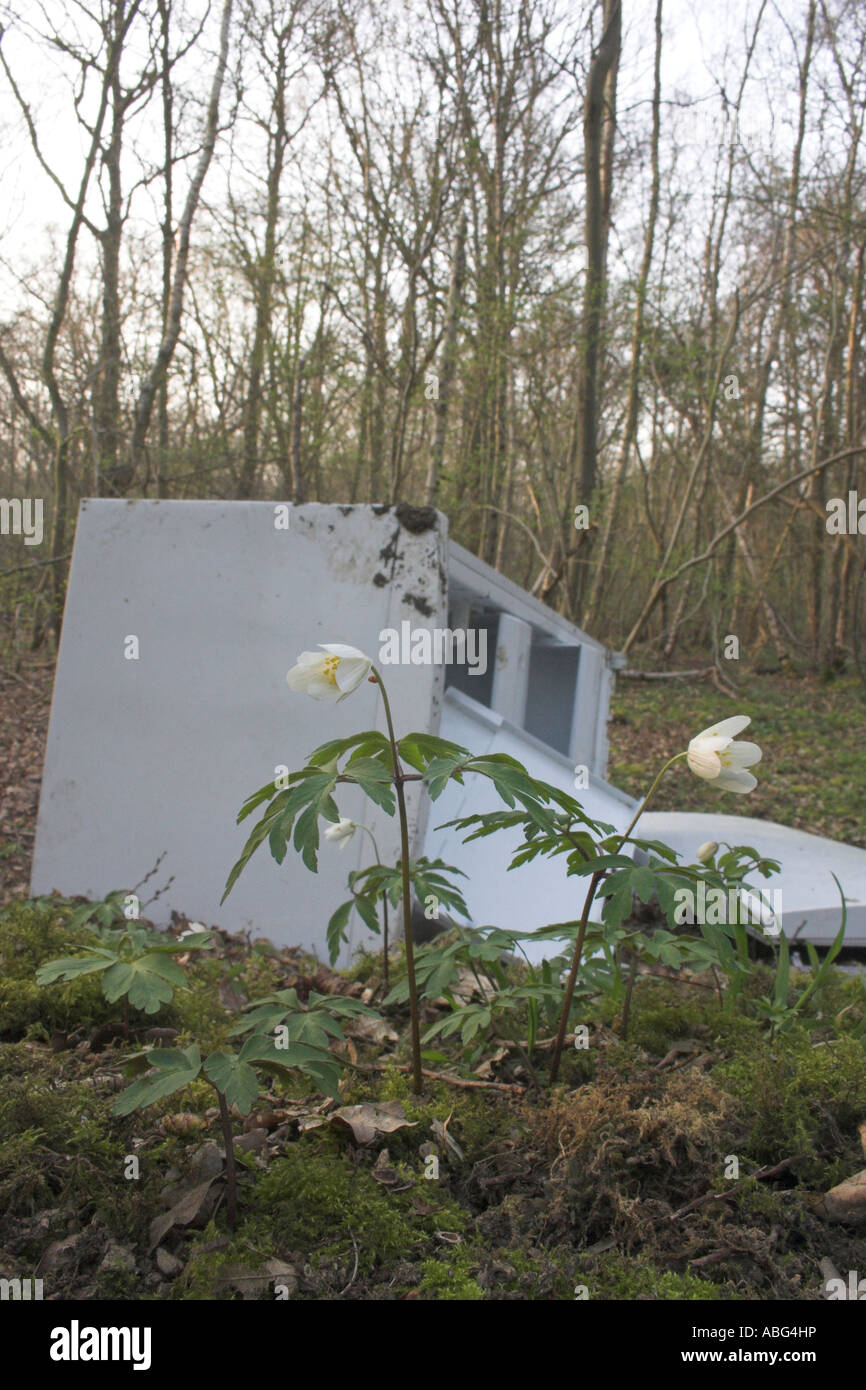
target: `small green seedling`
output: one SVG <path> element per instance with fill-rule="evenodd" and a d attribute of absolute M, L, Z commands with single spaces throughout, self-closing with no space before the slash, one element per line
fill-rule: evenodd
<path fill-rule="evenodd" d="M 343 1031 L 335 1016 L 347 1018 L 364 1014 L 379 1017 L 374 1010 L 346 996 L 322 996 L 311 992 L 309 1007 L 302 1008 L 294 989 L 286 989 L 253 1002 L 231 1032 L 250 1034 L 237 1052 L 218 1047 L 203 1060 L 197 1043 L 182 1050 L 149 1048 L 129 1057 L 125 1074 L 135 1078 L 114 1104 L 113 1113 L 122 1117 L 144 1108 L 188 1086 L 202 1075 L 216 1090 L 226 1154 L 227 1216 L 233 1230 L 237 1219 L 237 1178 L 230 1110 L 233 1105 L 244 1117 L 250 1113 L 260 1093 L 259 1072 L 285 1079 L 294 1071 L 307 1076 L 325 1096 L 339 1096 L 340 1062 L 328 1049 L 331 1040 L 343 1040 Z"/>
<path fill-rule="evenodd" d="M 83 954 L 47 962 L 37 970 L 36 983 L 45 986 L 61 980 L 66 981 L 102 971 L 102 991 L 111 1004 L 125 998 L 125 1028 L 127 1032 L 129 1006 L 152 1015 L 172 1000 L 175 988 L 186 987 L 187 981 L 184 972 L 171 956 L 210 946 L 212 939 L 210 932 L 194 932 L 180 940 L 131 923 L 121 914 L 123 930 L 104 925 L 85 924 L 85 928 L 95 936 L 98 944 L 84 947 Z"/>

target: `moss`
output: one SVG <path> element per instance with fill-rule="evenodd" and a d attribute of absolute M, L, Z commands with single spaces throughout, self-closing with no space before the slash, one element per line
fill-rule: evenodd
<path fill-rule="evenodd" d="M 349 981 L 358 981 L 365 984 L 371 981 L 381 981 L 383 977 L 383 952 L 373 953 L 361 945 L 357 951 L 349 968 L 341 972 L 342 976 Z M 393 985 L 398 977 L 389 967 L 390 984 Z M 406 973 L 404 968 L 399 973 Z"/>
<path fill-rule="evenodd" d="M 184 1045 L 195 1040 L 204 1055 L 228 1042 L 228 1032 L 235 1020 L 235 1016 L 228 1014 L 219 1001 L 216 984 L 202 978 L 200 966 L 197 979 L 191 972 L 190 988 L 176 990 L 170 1005 L 162 1010 L 157 1017 L 159 1026 L 177 1028 L 181 1035 L 180 1044 Z"/>
<path fill-rule="evenodd" d="M 445 1201 L 423 1216 L 412 1215 L 411 1192 L 392 1192 L 371 1178 L 370 1173 L 354 1168 L 348 1154 L 322 1157 L 302 1139 L 259 1180 L 251 1205 L 252 1212 L 267 1212 L 275 1237 L 294 1248 L 327 1250 L 336 1243 L 345 1249 L 351 1231 L 359 1249 L 359 1268 L 368 1271 L 387 1260 L 406 1259 L 438 1229 L 432 1220 L 451 1223 L 449 1229 L 461 1231 L 467 1218 L 459 1208 Z"/>
<path fill-rule="evenodd" d="M 660 979 L 648 976 L 639 979 L 633 992 L 627 1037 L 629 1044 L 644 1049 L 653 1056 L 663 1057 L 675 1042 L 687 1039 L 698 1039 L 709 1049 L 720 1046 L 727 1050 L 737 1050 L 744 1037 L 766 1032 L 765 1027 L 759 1020 L 745 1015 L 740 1008 L 723 1011 L 715 991 L 684 979 Z M 621 1028 L 622 1003 L 608 998 L 598 1002 L 597 1013 L 601 1022 L 619 1032 Z M 771 986 L 766 972 L 759 969 L 755 980 L 746 981 L 744 996 L 765 994 Z"/>
<path fill-rule="evenodd" d="M 113 1267 L 98 1270 L 93 1280 L 92 1289 L 94 1298 L 108 1300 L 139 1301 L 142 1296 L 141 1279 L 137 1270 Z"/>
<path fill-rule="evenodd" d="M 612 1251 L 597 1257 L 591 1257 L 578 1266 L 575 1275 L 575 1290 L 585 1286 L 588 1300 L 631 1301 L 642 1299 L 673 1301 L 693 1301 L 736 1300 L 737 1294 L 693 1273 L 678 1273 L 658 1268 L 646 1256 L 627 1257 Z"/>
<path fill-rule="evenodd" d="M 68 954 L 73 949 L 93 941 L 92 935 L 80 929 L 72 931 L 67 924 L 69 910 L 59 906 L 55 908 L 43 903 L 17 901 L 10 904 L 0 912 L 0 961 L 5 978 L 31 978 L 40 964 L 56 955 Z"/>
<path fill-rule="evenodd" d="M 54 1032 L 87 1034 L 100 1025 L 123 1018 L 123 1005 L 108 1003 L 103 995 L 100 976 L 94 974 L 40 988 L 34 980 L 38 967 L 50 960 L 79 953 L 83 947 L 94 944 L 94 937 L 83 928 L 69 929 L 70 906 L 42 901 L 11 903 L 0 915 L 0 1037 L 17 1038 L 22 1036 L 47 1038 Z M 187 1042 L 195 1038 L 205 1053 L 225 1043 L 235 1017 L 220 1003 L 219 984 L 227 978 L 235 989 L 252 999 L 268 993 L 280 985 L 285 969 L 267 950 L 253 948 L 240 961 L 227 966 L 226 960 L 204 955 L 192 958 L 186 968 L 188 987 L 176 989 L 172 1002 L 153 1016 L 132 1009 L 131 1020 L 134 1025 L 176 1027 Z"/>
<path fill-rule="evenodd" d="M 241 1296 L 226 1275 L 226 1266 L 248 1265 L 253 1272 L 268 1256 L 286 1260 L 305 1272 L 305 1285 L 298 1296 L 332 1296 L 351 1283 L 357 1254 L 356 1278 L 376 1283 L 382 1270 L 427 1256 L 430 1265 L 447 1271 L 451 1255 L 442 1255 L 436 1232 L 445 1230 L 461 1236 L 467 1225 L 466 1213 L 434 1184 L 415 1184 L 403 1192 L 381 1185 L 369 1173 L 375 1155 L 360 1155 L 355 1163 L 347 1150 L 333 1152 L 334 1134 L 318 1130 L 293 1144 L 284 1157 L 273 1160 L 267 1174 L 253 1173 L 254 1184 L 244 1203 L 241 1225 L 229 1244 L 212 1249 L 220 1233 L 213 1222 L 192 1247 L 185 1273 L 172 1287 L 171 1298 L 229 1299 Z M 409 1182 L 414 1172 L 404 1167 L 399 1175 Z"/>
<path fill-rule="evenodd" d="M 423 1264 L 423 1275 L 419 1287 L 420 1296 L 425 1299 L 439 1301 L 479 1301 L 485 1299 L 485 1293 L 469 1269 L 466 1255 L 462 1251 L 460 1255 L 451 1260 L 437 1259 L 426 1260 Z"/>
<path fill-rule="evenodd" d="M 257 1265 L 275 1254 L 276 1248 L 273 1234 L 269 1232 L 265 1223 L 256 1223 L 249 1220 L 243 1222 L 237 1234 L 227 1244 L 216 1223 L 212 1221 L 193 1238 L 186 1267 L 183 1272 L 172 1284 L 167 1296 L 171 1300 L 207 1301 L 236 1299 L 241 1297 L 240 1292 L 227 1279 L 227 1271 L 232 1265 L 247 1268 L 253 1273 Z M 272 1299 L 274 1294 L 270 1291 L 265 1297 Z"/>
<path fill-rule="evenodd" d="M 237 1014 L 227 1010 L 219 996 L 220 985 L 224 982 L 251 1001 L 269 994 L 282 985 L 285 968 L 267 950 L 253 948 L 241 961 L 228 965 L 225 959 L 204 954 L 193 956 L 185 968 L 189 987 L 177 990 L 170 1005 L 160 1013 L 159 1020 L 162 1025 L 176 1027 L 189 1040 L 198 1041 L 203 1054 L 227 1043 L 229 1031 L 237 1020 Z"/>
<path fill-rule="evenodd" d="M 520 1110 L 500 1094 L 468 1088 L 460 1088 L 426 1078 L 423 1097 L 414 1096 L 411 1078 L 407 1072 L 391 1070 L 374 1077 L 349 1076 L 341 1098 L 341 1104 L 400 1102 L 408 1121 L 418 1127 L 402 1129 L 388 1136 L 388 1148 L 392 1157 L 411 1159 L 417 1170 L 422 1165 L 416 1156 L 419 1144 L 434 1139 L 431 1126 L 434 1119 L 447 1124 L 447 1130 L 460 1146 L 466 1165 L 478 1161 L 503 1142 L 519 1121 Z"/>
<path fill-rule="evenodd" d="M 635 1046 L 642 1047 L 653 1056 L 662 1057 L 669 1051 L 674 1042 L 695 1037 L 696 1028 L 707 1028 L 702 1019 L 702 1012 L 694 1006 L 683 1003 L 675 1004 L 665 1003 L 654 1006 L 639 1003 L 630 1023 L 628 1038 Z"/>
<path fill-rule="evenodd" d="M 133 1120 L 119 1122 L 110 1115 L 115 1094 L 86 1078 L 69 1081 L 63 1071 L 73 1063 L 68 1053 L 56 1056 L 31 1043 L 0 1045 L 0 1212 L 8 1216 L 29 1215 L 43 1208 L 66 1207 L 83 1223 L 97 1213 L 119 1241 L 141 1238 L 159 1207 L 159 1168 L 142 1150 L 140 1180 L 124 1179 L 125 1157 L 132 1151 Z"/>
<path fill-rule="evenodd" d="M 771 1041 L 766 1024 L 749 1013 L 755 997 L 770 990 L 774 972 L 762 967 L 745 983 L 738 1006 L 722 1012 L 715 992 L 684 981 L 639 978 L 633 994 L 629 1040 L 616 1039 L 623 1002 L 601 999 L 580 1004 L 592 1036 L 588 1051 L 569 1049 L 555 1091 L 518 1097 L 492 1090 L 463 1089 L 428 1077 L 416 1098 L 407 1071 L 347 1069 L 341 1104 L 400 1100 L 410 1124 L 385 1140 L 397 1183 L 378 1182 L 372 1171 L 381 1148 L 357 1149 L 343 1127 L 328 1124 L 295 1138 L 293 1128 L 265 1171 L 250 1157 L 241 1176 L 240 1226 L 226 1237 L 224 1201 L 206 1231 L 174 1231 L 167 1243 L 186 1259 L 186 1271 L 157 1295 L 174 1299 L 240 1299 L 245 1268 L 254 1276 L 268 1257 L 291 1263 L 299 1277 L 298 1299 L 573 1300 L 575 1285 L 586 1284 L 592 1300 L 812 1297 L 817 1259 L 828 1254 L 847 1268 L 862 1264 L 862 1241 L 820 1221 L 808 1199 L 863 1165 L 856 1131 L 866 1112 L 866 1050 L 851 1033 L 863 1024 L 863 981 L 834 975 L 791 1030 Z M 152 1264 L 144 1252 L 169 1165 L 187 1177 L 193 1149 L 217 1130 L 155 1140 L 160 1113 L 209 1110 L 216 1097 L 205 1080 L 124 1121 L 111 1115 L 120 1051 L 52 1050 L 36 1040 L 55 1028 L 71 1031 L 121 1015 L 102 998 L 98 977 L 39 990 L 33 977 L 40 962 L 77 950 L 90 936 L 69 933 L 63 906 L 20 904 L 0 920 L 0 958 L 25 1040 L 0 1044 L 0 1214 L 0 1245 L 34 1214 L 51 1207 L 60 1213 L 53 1231 L 20 1246 L 35 1266 L 48 1238 L 83 1228 L 97 1214 L 115 1241 L 137 1251 L 137 1275 L 116 1266 L 82 1275 L 77 1296 L 140 1297 Z M 189 984 L 153 1022 L 181 1029 L 181 1045 L 195 1039 L 205 1052 L 224 1041 L 235 1019 L 218 1000 L 221 980 L 255 1000 L 285 980 L 286 959 L 231 943 L 224 955 L 191 957 Z M 744 1179 L 733 1201 L 698 1206 L 686 1221 L 670 1222 L 670 1210 L 723 1187 L 724 1157 L 736 1152 L 744 1174 L 800 1151 L 808 1160 L 781 1179 L 790 1189 Z M 425 1181 L 419 1147 L 434 1140 L 433 1121 L 444 1123 L 465 1157 L 440 1149 L 440 1181 Z M 652 1063 L 681 1038 L 694 1038 L 710 1058 L 656 1071 Z M 141 1179 L 124 1181 L 124 1161 L 144 1123 L 149 1139 L 139 1148 Z M 688 1262 L 729 1245 L 735 1253 L 697 1278 Z M 307 1099 L 313 1087 L 300 1075 L 276 1086 L 281 1099 Z M 594 1258 L 577 1253 L 612 1236 L 617 1248 Z M 541 1078 L 550 1053 L 538 1049 Z M 371 956 L 369 980 L 381 962 Z"/>
<path fill-rule="evenodd" d="M 93 937 L 83 930 L 70 930 L 67 924 L 68 910 L 24 902 L 9 904 L 0 916 L 0 1038 L 49 1037 L 52 1032 L 87 1031 L 118 1015 L 116 1009 L 105 1001 L 98 978 L 91 976 L 42 988 L 35 983 L 36 969 L 48 960 L 77 953 L 82 946 L 93 943 Z"/>
<path fill-rule="evenodd" d="M 826 1154 L 855 1160 L 862 1158 L 855 1132 L 866 1111 L 866 1054 L 860 1041 L 846 1036 L 816 1047 L 808 1028 L 800 1023 L 770 1046 L 754 1037 L 746 1040 L 737 1055 L 719 1066 L 713 1075 L 741 1102 L 749 1125 L 748 1152 L 759 1164 L 802 1153 L 808 1160 L 796 1170 L 802 1182 L 827 1180 Z"/>

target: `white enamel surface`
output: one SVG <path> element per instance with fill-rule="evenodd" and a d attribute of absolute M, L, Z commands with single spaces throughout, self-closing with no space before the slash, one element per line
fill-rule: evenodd
<path fill-rule="evenodd" d="M 257 851 L 224 905 L 219 903 L 227 875 L 258 815 L 235 824 L 243 799 L 274 776 L 277 764 L 296 770 L 318 743 L 383 723 L 381 699 L 367 681 L 337 705 L 289 691 L 285 676 L 302 652 L 330 642 L 344 642 L 376 657 L 380 630 L 410 618 L 414 629 L 445 624 L 444 527 L 412 535 L 391 512 L 318 505 L 291 508 L 289 531 L 275 529 L 272 503 L 97 500 L 81 504 L 49 730 L 31 891 L 100 896 L 116 888 L 133 888 L 165 852 L 157 873 L 140 892 L 142 903 L 173 875 L 170 888 L 142 913 L 165 925 L 173 907 L 197 920 L 316 949 L 324 959 L 327 918 L 346 896 L 346 873 L 370 863 L 370 838 L 359 833 L 342 851 L 332 842 L 321 845 L 318 875 L 308 872 L 292 848 L 278 867 L 265 845 Z M 429 729 L 443 681 L 442 667 L 409 665 L 385 670 L 398 730 Z M 398 826 L 353 789 L 339 788 L 340 814 L 372 826 L 384 859 L 394 862 L 399 848 Z M 124 660 L 125 636 L 139 637 L 140 660 Z M 368 935 L 355 922 L 355 941 Z"/>
<path fill-rule="evenodd" d="M 647 811 L 640 819 L 634 833 L 644 838 L 661 840 L 680 852 L 686 862 L 694 863 L 697 848 L 707 840 L 752 846 L 759 854 L 780 861 L 780 873 L 767 880 L 757 876 L 756 886 L 781 893 L 781 924 L 789 939 L 799 936 L 821 946 L 832 942 L 841 924 L 841 899 L 832 875 L 836 873 L 847 900 L 847 923 L 845 941 L 848 946 L 866 946 L 866 850 L 756 818 L 729 814 L 658 812 Z"/>
<path fill-rule="evenodd" d="M 551 860 L 542 857 L 508 872 L 512 855 L 522 842 L 519 828 L 463 844 L 463 831 L 436 829 L 444 822 L 461 816 L 506 809 L 487 778 L 466 774 L 463 787 L 451 782 L 430 810 L 424 852 L 462 869 L 469 877 L 459 880 L 474 924 L 534 931 L 550 923 L 570 921 L 580 916 L 586 880 L 566 876 L 564 857 Z M 440 734 L 468 748 L 475 754 L 505 753 L 518 759 L 532 775 L 577 795 L 588 815 L 624 831 L 635 809 L 635 802 L 599 779 L 591 776 L 589 788 L 575 791 L 573 766 L 563 757 L 456 690 L 446 690 Z M 523 943 L 528 956 L 535 961 L 557 954 L 557 948 L 546 941 L 537 946 Z"/>

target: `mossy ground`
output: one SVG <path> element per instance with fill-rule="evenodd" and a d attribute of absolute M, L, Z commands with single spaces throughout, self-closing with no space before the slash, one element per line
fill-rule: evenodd
<path fill-rule="evenodd" d="M 0 1278 L 40 1273 L 51 1293 L 74 1298 L 228 1299 L 287 1295 L 294 1299 L 571 1300 L 817 1299 L 823 1295 L 819 1261 L 828 1256 L 840 1270 L 866 1268 L 864 1228 L 829 1223 L 821 1210 L 821 1193 L 865 1165 L 857 1127 L 866 1119 L 866 1050 L 856 1033 L 865 1013 L 862 982 L 840 974 L 810 1000 L 808 1013 L 780 1038 L 749 1013 L 749 999 L 769 990 L 768 969 L 760 967 L 736 1010 L 699 982 L 641 977 L 635 989 L 625 1038 L 619 1004 L 588 1002 L 589 1049 L 570 1053 L 554 1091 L 463 1088 L 431 1077 L 421 1098 L 410 1091 L 404 1043 L 388 1053 L 358 1038 L 350 1051 L 340 1105 L 400 1101 L 408 1124 L 369 1147 L 357 1147 L 346 1127 L 326 1122 L 305 1130 L 302 1116 L 322 1109 L 322 1099 L 304 1079 L 262 1097 L 261 1106 L 291 1116 L 255 1151 L 241 1156 L 240 1216 L 234 1233 L 227 1229 L 223 1179 L 218 1174 L 193 1221 L 170 1229 L 152 1250 L 151 1225 L 200 1174 L 205 1142 L 219 1143 L 212 1090 L 204 1081 L 124 1120 L 111 1115 L 128 1044 L 108 1027 L 120 1017 L 92 977 L 40 990 L 33 979 L 37 965 L 74 947 L 63 909 L 15 903 L 0 919 L 0 1212 Z M 131 1019 L 134 1034 L 151 1025 L 176 1028 L 180 1045 L 194 1038 L 205 1048 L 224 1042 L 233 1016 L 224 1007 L 227 985 L 250 1000 L 283 983 L 317 980 L 315 963 L 227 938 L 221 952 L 188 965 L 190 984 L 155 1018 Z M 381 963 L 369 957 L 355 974 L 376 991 Z M 516 1053 L 498 1071 L 499 1080 L 514 1081 L 520 1059 Z M 542 1044 L 534 1060 L 541 1082 L 550 1058 Z M 749 1175 L 791 1161 L 767 1181 Z M 402 1038 L 406 1019 L 398 1012 L 391 1020 Z"/>

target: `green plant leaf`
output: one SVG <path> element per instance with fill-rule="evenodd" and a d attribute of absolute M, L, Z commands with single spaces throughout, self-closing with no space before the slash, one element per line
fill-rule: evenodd
<path fill-rule="evenodd" d="M 336 774 L 319 773 L 310 778 L 303 789 L 308 805 L 298 818 L 294 829 L 293 842 L 295 849 L 299 851 L 307 868 L 317 873 L 317 854 L 320 842 L 318 821 L 321 816 L 335 824 L 339 819 L 339 812 L 331 794 L 336 783 Z"/>
<path fill-rule="evenodd" d="M 240 823 L 252 813 L 259 805 L 275 796 L 278 790 L 274 779 L 266 784 L 248 797 L 244 802 L 241 809 L 236 818 L 236 823 Z"/>
<path fill-rule="evenodd" d="M 83 949 L 90 953 L 84 956 L 58 959 L 44 964 L 36 970 L 36 983 L 42 987 L 58 980 L 70 980 L 80 976 L 105 970 L 118 960 L 116 953 L 89 947 Z"/>
<path fill-rule="evenodd" d="M 124 995 L 128 996 L 130 1006 L 151 1014 L 156 1013 L 162 1005 L 171 1001 L 175 987 L 185 987 L 186 978 L 181 968 L 165 955 L 150 952 L 138 959 L 117 961 L 106 971 L 102 982 L 103 992 L 108 1002 L 115 1002 Z"/>
<path fill-rule="evenodd" d="M 397 745 L 401 758 L 417 771 L 424 773 L 430 762 L 437 758 L 449 759 L 457 763 L 472 756 L 468 750 L 457 744 L 423 732 L 413 732 L 398 740 Z"/>
<path fill-rule="evenodd" d="M 354 778 L 368 797 L 383 809 L 389 815 L 393 816 L 396 806 L 393 784 L 393 772 L 390 766 L 374 757 L 354 757 L 344 766 L 343 774 Z"/>
<path fill-rule="evenodd" d="M 145 1107 L 185 1087 L 198 1077 L 201 1067 L 201 1058 L 198 1046 L 194 1044 L 182 1052 L 171 1050 L 154 1049 L 149 1056 L 154 1068 L 146 1076 L 134 1082 L 122 1093 L 113 1106 L 113 1114 L 123 1116 Z"/>
<path fill-rule="evenodd" d="M 545 793 L 542 787 L 532 779 L 524 767 L 515 759 L 505 754 L 490 754 L 485 756 L 472 759 L 467 765 L 466 770 L 473 771 L 486 776 L 492 781 L 497 792 L 503 801 L 510 807 L 514 807 L 518 799 L 525 804 L 537 803 L 545 799 Z"/>
<path fill-rule="evenodd" d="M 269 834 L 276 818 L 282 811 L 290 795 L 290 791 L 283 791 L 276 797 L 265 814 L 250 833 L 239 858 L 230 871 L 220 903 L 224 903 L 238 878 L 255 851 Z"/>
<path fill-rule="evenodd" d="M 212 1082 L 224 1096 L 228 1106 L 236 1105 L 243 1115 L 249 1114 L 259 1093 L 259 1084 L 255 1071 L 241 1055 L 221 1050 L 216 1050 L 208 1056 L 204 1064 L 205 1073 Z"/>
<path fill-rule="evenodd" d="M 239 1057 L 244 1063 L 252 1062 L 266 1070 L 281 1074 L 293 1068 L 312 1078 L 324 1095 L 339 1096 L 340 1067 L 337 1059 L 324 1050 L 304 1043 L 290 1041 L 285 1048 L 277 1047 L 274 1039 L 255 1033 L 244 1045 Z"/>
<path fill-rule="evenodd" d="M 598 895 L 606 899 L 602 915 L 605 925 L 618 926 L 631 914 L 633 902 L 633 895 L 630 869 L 621 869 L 614 872 L 598 889 Z"/>
<path fill-rule="evenodd" d="M 326 931 L 326 936 L 331 966 L 335 963 L 338 957 L 342 943 L 346 939 L 345 932 L 354 903 L 354 899 L 349 899 L 337 908 L 329 920 Z"/>
<path fill-rule="evenodd" d="M 449 780 L 453 779 L 462 785 L 463 758 L 455 756 L 442 756 L 431 759 L 422 774 L 430 796 L 432 800 L 436 800 L 445 788 Z"/>
<path fill-rule="evenodd" d="M 790 956 L 786 934 L 781 931 L 779 941 L 779 953 L 773 1002 L 776 1009 L 785 1009 L 787 1002 L 787 997 L 790 973 Z"/>
<path fill-rule="evenodd" d="M 365 754 L 377 751 L 391 752 L 388 738 L 382 732 L 375 730 L 368 730 L 343 738 L 331 740 L 321 745 L 310 754 L 308 764 L 320 768 L 325 764 L 339 758 L 353 748 L 363 748 Z"/>
<path fill-rule="evenodd" d="M 364 896 L 359 895 L 354 899 L 354 904 L 365 925 L 376 934 L 380 934 L 381 930 L 377 903 Z"/>

